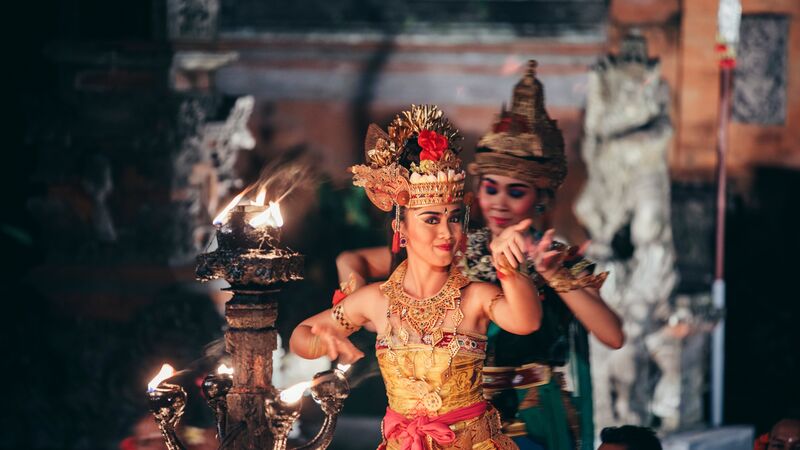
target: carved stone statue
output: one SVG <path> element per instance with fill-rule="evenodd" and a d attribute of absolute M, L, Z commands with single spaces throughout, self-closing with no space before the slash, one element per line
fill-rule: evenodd
<path fill-rule="evenodd" d="M 192 100 L 187 100 L 181 105 L 179 122 L 188 130 L 180 148 L 175 155 L 175 167 L 182 172 L 174 178 L 182 185 L 177 187 L 184 193 L 183 197 L 192 220 L 186 225 L 193 230 L 194 247 L 187 250 L 187 255 L 191 257 L 208 242 L 213 231 L 211 220 L 221 209 L 220 203 L 232 190 L 241 189 L 235 184 L 239 181 L 234 170 L 237 152 L 241 150 L 252 150 L 255 146 L 255 140 L 247 127 L 247 123 L 253 110 L 255 99 L 251 96 L 245 96 L 237 99 L 224 121 L 207 121 L 205 109 Z"/>
<path fill-rule="evenodd" d="M 647 338 L 661 329 L 670 313 L 669 298 L 676 281 L 675 261 L 670 220 L 670 183 L 666 156 L 672 129 L 669 117 L 669 88 L 660 76 L 660 62 L 648 58 L 646 44 L 642 37 L 631 35 L 623 41 L 619 55 L 606 55 L 590 72 L 582 154 L 588 168 L 588 182 L 576 205 L 576 214 L 589 231 L 592 241 L 587 254 L 600 265 L 599 270 L 611 272 L 601 291 L 605 300 L 623 318 L 626 343 L 622 349 L 610 350 L 593 340 L 591 348 L 596 429 L 624 424 L 650 425 L 653 387 L 657 381 L 650 369 L 652 358 L 647 346 Z M 665 362 L 663 353 L 654 362 L 668 371 L 677 366 Z M 681 377 L 673 375 L 662 378 L 668 382 Z M 660 392 L 670 392 L 666 386 Z"/>
<path fill-rule="evenodd" d="M 219 0 L 167 0 L 167 14 L 168 34 L 169 38 L 174 40 L 179 39 L 210 40 L 216 38 L 219 12 Z"/>

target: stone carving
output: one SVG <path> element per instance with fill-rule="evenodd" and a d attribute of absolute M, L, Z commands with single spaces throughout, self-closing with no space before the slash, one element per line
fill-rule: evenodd
<path fill-rule="evenodd" d="M 95 235 L 100 242 L 114 242 L 118 236 L 114 226 L 111 213 L 106 202 L 113 189 L 113 182 L 110 163 L 103 155 L 93 155 L 84 168 L 81 180 L 81 185 L 92 200 L 94 213 L 92 216 L 92 223 Z"/>
<path fill-rule="evenodd" d="M 782 125 L 785 121 L 786 115 L 787 83 L 789 20 L 787 15 L 746 15 L 742 17 L 740 41 L 737 51 L 737 66 L 735 70 L 732 112 L 733 119 L 740 122 L 767 125 Z"/>
<path fill-rule="evenodd" d="M 219 0 L 167 0 L 167 13 L 168 35 L 170 39 L 198 39 L 208 40 L 216 38 L 219 10 Z"/>
<path fill-rule="evenodd" d="M 200 97 L 192 97 L 183 101 L 179 109 L 179 122 L 184 136 L 182 144 L 174 156 L 175 172 L 173 190 L 186 206 L 184 210 L 188 213 L 186 230 L 192 230 L 193 235 L 191 248 L 187 248 L 185 254 L 176 257 L 193 258 L 199 249 L 208 242 L 213 231 L 211 220 L 219 211 L 221 199 L 237 187 L 238 180 L 234 171 L 237 150 L 251 150 L 255 145 L 255 139 L 246 127 L 253 108 L 255 99 L 249 95 L 237 99 L 224 121 L 208 121 L 208 111 L 213 110 Z"/>
<path fill-rule="evenodd" d="M 252 113 L 255 101 L 253 96 L 245 96 L 237 99 L 233 107 L 224 122 L 210 122 L 205 125 L 202 135 L 203 146 L 208 149 L 210 158 L 217 169 L 222 193 L 233 187 L 235 181 L 233 169 L 236 160 L 235 153 L 240 150 L 250 150 L 254 148 L 256 143 L 254 138 L 247 127 L 247 123 Z"/>
<path fill-rule="evenodd" d="M 605 56 L 589 73 L 584 142 L 582 152 L 588 171 L 588 182 L 576 205 L 576 214 L 590 232 L 592 243 L 587 253 L 611 274 L 602 289 L 603 297 L 623 319 L 627 341 L 623 348 L 612 352 L 594 339 L 591 348 L 595 406 L 595 429 L 624 424 L 649 425 L 651 417 L 652 388 L 657 376 L 650 371 L 651 360 L 670 373 L 675 358 L 662 351 L 654 361 L 648 349 L 648 337 L 660 331 L 670 314 L 669 298 L 676 281 L 675 261 L 670 220 L 670 185 L 666 156 L 672 132 L 669 116 L 669 88 L 660 76 L 660 62 L 648 58 L 644 38 L 631 35 L 624 40 L 620 54 Z M 675 383 L 675 376 L 661 378 L 663 383 Z M 660 387 L 661 393 L 675 390 L 665 385 Z M 663 401 L 673 401 L 667 394 Z"/>

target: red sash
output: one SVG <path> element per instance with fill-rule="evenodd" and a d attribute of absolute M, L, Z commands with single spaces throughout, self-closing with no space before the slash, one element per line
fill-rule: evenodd
<path fill-rule="evenodd" d="M 425 450 L 425 437 L 429 436 L 440 445 L 445 446 L 455 440 L 455 434 L 448 426 L 461 421 L 472 419 L 484 414 L 487 409 L 487 403 L 483 401 L 469 406 L 457 409 L 444 414 L 432 417 L 424 415 L 420 415 L 410 419 L 399 413 L 387 407 L 386 415 L 383 420 L 383 428 L 386 439 L 397 439 L 401 441 L 403 450 Z M 382 444 L 381 448 L 385 448 Z"/>

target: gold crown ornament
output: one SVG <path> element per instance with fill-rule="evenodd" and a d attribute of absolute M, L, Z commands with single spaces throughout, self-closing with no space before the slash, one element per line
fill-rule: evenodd
<path fill-rule="evenodd" d="M 537 61 L 531 60 L 525 75 L 514 87 L 510 111 L 503 106 L 499 117 L 490 130 L 479 140 L 476 152 L 475 161 L 469 165 L 469 172 L 474 175 L 483 175 L 489 173 L 501 174 L 522 180 L 542 189 L 556 190 L 566 178 L 567 168 L 564 152 L 564 140 L 555 120 L 550 119 L 544 105 L 544 92 L 542 84 L 536 77 Z"/>
<path fill-rule="evenodd" d="M 465 173 L 457 156 L 461 148 L 456 144 L 462 138 L 439 108 L 433 105 L 411 105 L 410 110 L 404 111 L 396 116 L 385 133 L 376 123 L 369 126 L 365 140 L 366 164 L 351 167 L 354 185 L 365 188 L 368 197 L 380 210 L 388 212 L 394 208 L 399 219 L 399 207 L 416 208 L 460 202 L 464 200 Z M 397 240 L 399 220 L 395 220 L 395 240 Z M 393 242 L 393 251 L 397 252 L 397 245 Z"/>

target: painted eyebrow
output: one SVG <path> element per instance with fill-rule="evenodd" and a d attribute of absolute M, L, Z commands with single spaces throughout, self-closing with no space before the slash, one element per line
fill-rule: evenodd
<path fill-rule="evenodd" d="M 435 211 L 423 211 L 417 214 L 418 217 L 425 215 L 427 215 L 440 216 L 442 213 Z"/>
<path fill-rule="evenodd" d="M 506 185 L 507 188 L 529 188 L 527 189 L 533 188 L 529 185 L 524 183 L 514 183 Z M 487 177 L 483 177 L 483 180 L 490 183 L 495 184 L 499 184 L 497 181 L 491 178 Z"/>

